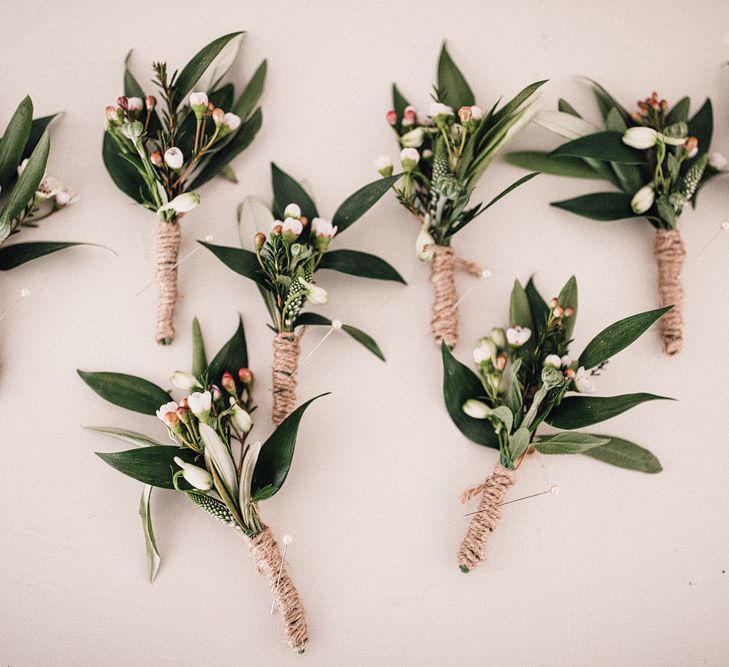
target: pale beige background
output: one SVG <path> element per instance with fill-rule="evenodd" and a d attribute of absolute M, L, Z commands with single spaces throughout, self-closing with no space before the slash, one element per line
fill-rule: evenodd
<path fill-rule="evenodd" d="M 284 491 L 261 509 L 278 534 L 293 534 L 289 565 L 308 609 L 312 641 L 305 657 L 287 655 L 278 618 L 269 616 L 270 595 L 240 540 L 173 494 L 158 493 L 154 511 L 163 564 L 156 584 L 148 585 L 137 507 L 140 485 L 110 470 L 91 453 L 117 444 L 81 430 L 80 424 L 116 424 L 162 436 L 161 424 L 103 403 L 76 377 L 75 368 L 137 372 L 165 385 L 168 372 L 189 365 L 189 319 L 200 315 L 210 351 L 218 348 L 234 329 L 237 310 L 244 313 L 262 417 L 269 412 L 270 337 L 257 291 L 202 251 L 181 268 L 180 334 L 170 349 L 153 343 L 154 292 L 133 296 L 152 276 L 153 216 L 130 203 L 112 184 L 99 158 L 104 109 L 120 92 L 123 58 L 131 46 L 140 80 L 153 58 L 181 65 L 205 42 L 231 29 L 247 28 L 241 68 L 246 77 L 264 56 L 270 60 L 262 132 L 235 165 L 240 185 L 217 181 L 203 189 L 203 204 L 185 220 L 184 254 L 208 233 L 228 246 L 237 244 L 234 207 L 247 194 L 269 195 L 269 160 L 308 180 L 324 215 L 374 174 L 371 159 L 396 148 L 384 118 L 393 78 L 421 108 L 426 104 L 441 38 L 446 37 L 484 106 L 536 79 L 551 78 L 544 95 L 551 107 L 560 95 L 596 116 L 589 91 L 574 75 L 596 77 L 627 104 L 655 89 L 672 101 L 688 93 L 697 105 L 709 94 L 715 103 L 716 149 L 729 154 L 729 81 L 719 64 L 729 58 L 729 8 L 724 2 L 686 3 L 467 2 L 349 3 L 88 3 L 27 1 L 3 8 L 2 123 L 27 91 L 41 114 L 65 109 L 64 121 L 54 128 L 50 171 L 72 182 L 83 199 L 26 238 L 86 240 L 110 245 L 119 257 L 94 249 L 71 250 L 2 276 L 0 302 L 8 304 L 24 286 L 33 293 L 0 324 L 2 455 L 0 466 L 0 663 L 14 665 L 244 664 L 379 665 L 671 665 L 726 664 L 729 647 L 729 511 L 727 426 L 728 236 L 722 236 L 697 259 L 696 255 L 729 215 L 729 182 L 714 182 L 702 194 L 698 211 L 687 210 L 681 225 L 690 257 L 685 271 L 687 350 L 675 360 L 660 356 L 654 332 L 616 358 L 598 384 L 604 394 L 643 390 L 671 394 L 680 402 L 647 404 L 610 422 L 610 431 L 650 446 L 666 468 L 658 477 L 619 470 L 586 458 L 540 458 L 524 468 L 515 494 L 524 495 L 558 484 L 563 492 L 510 506 L 490 547 L 490 562 L 466 577 L 458 571 L 454 555 L 466 523 L 457 496 L 492 468 L 496 455 L 463 439 L 442 408 L 440 357 L 426 336 L 431 295 L 425 267 L 414 258 L 415 223 L 390 197 L 336 244 L 378 253 L 396 265 L 410 284 L 405 287 L 327 275 L 320 280 L 332 293 L 325 314 L 359 325 L 376 337 L 389 359 L 384 365 L 343 337 L 331 338 L 301 371 L 300 397 L 331 391 L 304 420 L 292 475 Z M 611 321 L 656 306 L 651 228 L 644 222 L 595 223 L 549 208 L 547 201 L 588 192 L 593 184 L 544 176 L 515 193 L 457 238 L 456 245 L 493 270 L 493 277 L 463 304 L 460 358 L 468 358 L 474 341 L 494 324 L 505 324 L 511 280 L 534 273 L 548 296 L 576 271 L 582 292 L 575 350 Z M 490 197 L 519 175 L 519 170 L 497 162 L 479 187 L 479 197 Z M 520 139 L 519 146 L 555 146 L 547 132 L 533 126 Z M 306 354 L 324 332 L 310 331 L 302 344 Z"/>

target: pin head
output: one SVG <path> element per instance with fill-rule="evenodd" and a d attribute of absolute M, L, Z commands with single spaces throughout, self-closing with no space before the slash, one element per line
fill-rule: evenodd
<path fill-rule="evenodd" d="M 343 324 L 340 320 L 336 319 L 331 322 L 332 329 L 339 330 L 342 328 Z"/>
<path fill-rule="evenodd" d="M 282 539 L 283 544 L 287 546 L 291 544 L 293 541 L 293 537 L 289 534 L 285 534 Z"/>
<path fill-rule="evenodd" d="M 492 273 L 489 269 L 485 269 L 481 271 L 480 279 L 486 279 L 490 277 L 491 277 Z"/>
<path fill-rule="evenodd" d="M 726 231 L 729 230 L 729 221 L 725 221 L 721 223 L 721 227 L 720 225 L 722 231 Z"/>
<path fill-rule="evenodd" d="M 206 237 L 205 235 L 205 240 L 207 243 L 211 243 L 214 239 L 215 238 L 211 235 L 207 235 Z"/>
<path fill-rule="evenodd" d="M 558 486 L 556 485 L 551 485 L 548 490 L 549 494 L 554 496 L 559 494 L 560 490 Z"/>
<path fill-rule="evenodd" d="M 23 298 L 24 298 L 30 295 L 30 290 L 27 288 L 22 288 L 20 292 L 20 297 Z"/>

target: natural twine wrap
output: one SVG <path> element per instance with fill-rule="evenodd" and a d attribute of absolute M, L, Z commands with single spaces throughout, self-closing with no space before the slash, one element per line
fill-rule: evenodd
<path fill-rule="evenodd" d="M 261 532 L 249 539 L 248 543 L 250 552 L 254 559 L 258 571 L 266 577 L 283 620 L 285 630 L 290 648 L 302 654 L 309 640 L 308 629 L 303 604 L 283 561 L 280 549 L 270 529 L 264 525 Z"/>
<path fill-rule="evenodd" d="M 273 342 L 274 356 L 272 374 L 272 383 L 273 399 L 272 418 L 273 422 L 277 427 L 293 410 L 296 403 L 296 388 L 297 384 L 296 375 L 299 360 L 300 350 L 299 338 L 292 332 L 283 332 L 276 335 Z"/>
<path fill-rule="evenodd" d="M 459 257 L 450 246 L 432 245 L 428 247 L 433 253 L 430 278 L 435 294 L 432 310 L 431 328 L 435 342 L 440 345 L 443 340 L 449 348 L 456 345 L 458 341 L 458 296 L 455 279 L 455 270 L 460 269 L 479 278 L 482 274 L 482 268 L 475 263 Z"/>
<path fill-rule="evenodd" d="M 178 299 L 177 280 L 177 264 L 181 238 L 181 230 L 179 222 L 175 220 L 168 222 L 161 219 L 158 223 L 156 243 L 156 274 L 158 286 L 158 294 L 156 336 L 157 343 L 164 345 L 170 345 L 174 337 L 174 317 L 176 304 Z"/>
<path fill-rule="evenodd" d="M 658 284 L 661 306 L 673 305 L 673 309 L 663 315 L 660 322 L 663 350 L 666 354 L 673 355 L 681 351 L 683 342 L 683 332 L 682 309 L 683 293 L 680 278 L 686 252 L 679 231 L 675 229 L 659 229 L 656 233 L 654 244 L 654 252 L 658 266 Z"/>
<path fill-rule="evenodd" d="M 458 552 L 458 562 L 462 572 L 468 572 L 474 568 L 486 558 L 485 550 L 487 540 L 496 527 L 501 517 L 501 506 L 505 499 L 507 491 L 516 481 L 515 471 L 507 468 L 497 463 L 491 475 L 482 484 L 469 488 L 462 494 L 461 501 L 465 503 L 478 494 L 482 494 L 477 511 L 472 518 Z"/>

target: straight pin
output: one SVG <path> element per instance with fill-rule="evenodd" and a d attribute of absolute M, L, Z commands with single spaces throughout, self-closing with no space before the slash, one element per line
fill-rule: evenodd
<path fill-rule="evenodd" d="M 306 357 L 302 360 L 300 365 L 303 365 L 317 350 L 328 338 L 334 331 L 341 329 L 343 325 L 341 321 L 336 319 L 331 322 L 331 325 L 329 329 L 326 333 L 310 352 Z"/>
<path fill-rule="evenodd" d="M 13 309 L 20 301 L 30 295 L 30 290 L 27 288 L 22 288 L 19 295 L 11 304 L 0 316 L 0 321 L 2 321 Z"/>
<path fill-rule="evenodd" d="M 514 503 L 548 494 L 553 495 L 557 495 L 559 492 L 559 487 L 555 485 L 551 485 L 547 490 L 505 502 L 498 505 L 498 507 Z M 463 516 L 471 516 L 487 510 L 478 510 L 467 514 Z"/>
<path fill-rule="evenodd" d="M 721 233 L 729 230 L 729 221 L 724 221 L 726 222 L 722 222 L 718 230 L 714 234 L 704 245 L 698 253 L 692 257 L 692 261 L 696 259 L 702 255 L 707 249 L 717 238 Z"/>
<path fill-rule="evenodd" d="M 199 245 L 190 252 L 182 258 L 177 261 L 171 268 L 174 269 L 180 266 L 184 262 L 195 254 L 200 248 Z M 134 296 L 137 297 L 155 284 L 157 278 L 154 278 L 137 292 L 136 292 Z M 213 236 L 208 235 L 204 239 L 207 243 L 211 243 L 214 239 Z"/>
<path fill-rule="evenodd" d="M 275 588 L 278 588 L 278 584 L 279 585 L 286 556 L 288 545 L 292 543 L 293 539 L 291 535 L 287 534 L 283 536 L 282 541 L 284 545 L 284 548 L 281 560 L 281 563 L 277 577 Z M 270 612 L 272 616 L 276 605 L 276 600 L 274 596 L 271 607 Z"/>

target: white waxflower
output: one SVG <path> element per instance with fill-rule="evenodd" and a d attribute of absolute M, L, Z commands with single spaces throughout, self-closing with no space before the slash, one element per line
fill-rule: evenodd
<path fill-rule="evenodd" d="M 299 205 L 295 203 L 289 203 L 284 210 L 284 218 L 301 218 L 301 209 Z"/>
<path fill-rule="evenodd" d="M 632 198 L 631 205 L 632 210 L 637 214 L 642 214 L 649 210 L 653 205 L 655 198 L 655 194 L 652 185 L 648 184 L 639 189 Z"/>
<path fill-rule="evenodd" d="M 386 177 L 392 175 L 393 171 L 393 165 L 392 161 L 390 157 L 386 155 L 380 155 L 375 159 L 374 164 L 375 168 L 381 176 Z"/>
<path fill-rule="evenodd" d="M 560 368 L 562 363 L 560 357 L 555 354 L 550 354 L 545 357 L 543 364 L 546 368 L 548 366 L 556 369 Z"/>
<path fill-rule="evenodd" d="M 563 367 L 568 368 L 572 365 L 572 361 L 569 355 L 564 355 L 561 359 L 561 363 Z"/>
<path fill-rule="evenodd" d="M 481 401 L 474 399 L 469 399 L 463 404 L 462 409 L 464 413 L 473 418 L 478 419 L 486 419 L 492 412 L 488 405 L 487 405 Z"/>
<path fill-rule="evenodd" d="M 497 327 L 493 327 L 490 333 L 490 338 L 494 343 L 498 349 L 502 349 L 506 347 L 506 342 L 505 332 L 503 328 Z"/>
<path fill-rule="evenodd" d="M 241 118 L 237 115 L 231 112 L 228 112 L 224 114 L 222 123 L 229 133 L 236 130 L 241 126 Z"/>
<path fill-rule="evenodd" d="M 580 366 L 577 370 L 574 379 L 574 383 L 577 390 L 582 393 L 589 393 L 595 391 L 595 387 L 588 372 L 586 371 L 584 367 Z"/>
<path fill-rule="evenodd" d="M 204 92 L 191 92 L 189 98 L 189 102 L 191 107 L 198 107 L 206 110 L 209 102 L 207 94 Z"/>
<path fill-rule="evenodd" d="M 252 429 L 253 422 L 248 412 L 235 403 L 232 407 L 231 422 L 234 429 L 241 437 Z"/>
<path fill-rule="evenodd" d="M 169 202 L 158 209 L 158 213 L 162 213 L 166 211 L 172 210 L 179 214 L 188 212 L 194 209 L 200 202 L 200 195 L 195 192 L 188 192 L 179 195 Z"/>
<path fill-rule="evenodd" d="M 297 218 L 291 217 L 286 217 L 282 225 L 282 233 L 287 234 L 294 238 L 296 238 L 300 235 L 303 230 L 303 225 L 301 221 Z"/>
<path fill-rule="evenodd" d="M 332 238 L 336 233 L 338 228 L 332 225 L 331 221 L 318 217 L 317 217 L 312 220 L 311 227 L 313 233 L 319 237 Z"/>
<path fill-rule="evenodd" d="M 400 142 L 403 147 L 410 148 L 417 148 L 421 146 L 424 140 L 424 132 L 422 128 L 417 128 L 408 132 L 400 137 Z"/>
<path fill-rule="evenodd" d="M 50 176 L 45 176 L 36 191 L 36 196 L 40 199 L 46 200 L 54 197 L 63 190 L 63 185 L 57 178 Z"/>
<path fill-rule="evenodd" d="M 170 147 L 164 154 L 164 160 L 168 167 L 174 170 L 180 169 L 184 162 L 184 157 L 182 152 L 179 148 L 175 147 Z"/>
<path fill-rule="evenodd" d="M 654 128 L 640 126 L 628 128 L 623 135 L 622 142 L 631 147 L 642 150 L 650 148 L 655 145 L 658 139 L 658 133 Z"/>
<path fill-rule="evenodd" d="M 528 328 L 523 328 L 517 325 L 512 327 L 509 327 L 506 331 L 506 339 L 509 344 L 515 347 L 521 347 L 530 339 L 532 331 Z"/>
<path fill-rule="evenodd" d="M 420 159 L 420 155 L 415 148 L 404 148 L 400 154 L 400 161 L 402 166 L 405 171 L 412 171 L 417 165 Z"/>
<path fill-rule="evenodd" d="M 299 279 L 306 289 L 306 297 L 312 304 L 319 305 L 327 304 L 328 299 L 328 294 L 324 289 L 306 281 L 301 278 Z"/>
<path fill-rule="evenodd" d="M 477 121 L 482 119 L 484 114 L 483 110 L 480 107 L 473 105 L 471 107 L 471 119 Z"/>
<path fill-rule="evenodd" d="M 708 164 L 713 168 L 717 170 L 723 170 L 727 165 L 727 159 L 720 153 L 716 152 L 712 152 L 709 156 L 708 160 Z"/>
<path fill-rule="evenodd" d="M 142 98 L 136 97 L 128 97 L 127 100 L 127 109 L 130 111 L 141 111 L 144 107 L 144 102 Z"/>
<path fill-rule="evenodd" d="M 426 224 L 423 224 L 416 238 L 416 255 L 419 260 L 425 262 L 429 262 L 432 260 L 434 253 L 433 246 L 435 245 L 435 241 L 433 237 L 429 232 Z"/>
<path fill-rule="evenodd" d="M 55 197 L 56 205 L 60 207 L 66 206 L 78 201 L 78 196 L 73 190 L 66 186 L 64 186 L 61 190 L 56 193 Z"/>
<path fill-rule="evenodd" d="M 177 411 L 178 405 L 175 401 L 171 401 L 164 404 L 156 411 L 156 416 L 164 422 L 164 416 L 169 413 Z"/>
<path fill-rule="evenodd" d="M 437 102 L 431 104 L 429 111 L 430 118 L 453 116 L 454 114 L 453 109 L 449 106 L 445 104 Z"/>
<path fill-rule="evenodd" d="M 199 490 L 206 491 L 211 490 L 213 483 L 213 478 L 209 471 L 200 467 L 186 462 L 182 459 L 174 456 L 173 460 L 183 471 L 182 476 L 190 485 Z"/>
<path fill-rule="evenodd" d="M 497 350 L 495 342 L 492 339 L 488 338 L 483 338 L 479 341 L 479 345 L 474 349 L 473 354 L 474 361 L 479 364 L 488 360 L 494 361 L 497 354 Z"/>
<path fill-rule="evenodd" d="M 189 391 L 198 386 L 198 381 L 193 374 L 181 371 L 177 371 L 171 375 L 170 380 L 173 386 L 184 391 Z"/>
<path fill-rule="evenodd" d="M 206 391 L 204 392 L 194 392 L 188 396 L 188 406 L 195 416 L 199 419 L 210 411 L 212 400 L 211 391 Z"/>

